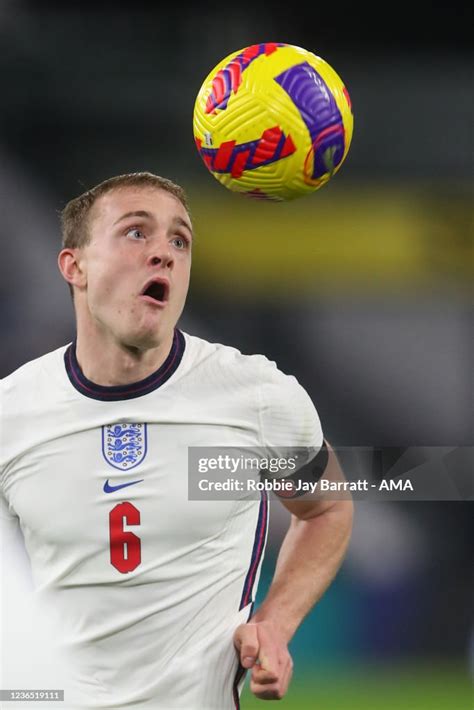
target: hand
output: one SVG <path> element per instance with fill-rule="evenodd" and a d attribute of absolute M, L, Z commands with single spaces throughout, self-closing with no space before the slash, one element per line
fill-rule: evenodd
<path fill-rule="evenodd" d="M 291 679 L 293 668 L 293 662 L 288 650 L 286 642 L 280 638 L 276 630 L 270 622 L 263 621 L 253 623 L 251 622 L 238 626 L 234 633 L 234 644 L 239 654 L 241 665 L 247 669 L 252 669 L 250 688 L 257 698 L 265 700 L 275 700 L 282 699 L 286 693 Z"/>

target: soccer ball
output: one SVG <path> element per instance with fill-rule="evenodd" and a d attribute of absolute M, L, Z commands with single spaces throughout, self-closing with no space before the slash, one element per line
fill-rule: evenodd
<path fill-rule="evenodd" d="M 339 75 L 325 60 L 302 48 L 287 44 L 270 42 L 253 45 L 232 53 L 219 62 L 204 80 L 196 98 L 193 116 L 194 137 L 198 151 L 210 172 L 228 189 L 255 198 L 274 200 L 289 200 L 311 193 L 320 188 L 337 172 L 347 155 L 352 138 L 353 118 L 349 95 Z"/>

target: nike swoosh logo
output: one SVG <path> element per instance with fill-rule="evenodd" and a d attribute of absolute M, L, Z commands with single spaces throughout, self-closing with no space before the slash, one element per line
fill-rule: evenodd
<path fill-rule="evenodd" d="M 103 490 L 105 493 L 110 493 L 141 482 L 145 479 L 141 479 L 139 480 L 125 483 L 114 486 L 113 486 L 109 484 L 109 480 L 106 481 L 104 485 Z"/>

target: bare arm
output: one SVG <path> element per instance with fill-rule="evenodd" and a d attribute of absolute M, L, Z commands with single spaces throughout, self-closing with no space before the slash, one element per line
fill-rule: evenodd
<path fill-rule="evenodd" d="M 343 560 L 351 534 L 353 505 L 349 498 L 345 500 L 310 500 L 298 499 L 281 501 L 292 514 L 290 526 L 281 546 L 272 583 L 267 596 L 252 619 L 253 622 L 270 621 L 285 640 L 289 642 L 302 620 L 322 596 L 334 578 Z M 328 462 L 323 478 L 334 481 L 344 481 L 344 476 L 333 450 L 328 446 L 329 453 Z"/>
<path fill-rule="evenodd" d="M 287 647 L 289 642 L 304 618 L 322 596 L 334 578 L 341 565 L 349 542 L 352 527 L 353 505 L 348 495 L 345 500 L 311 500 L 299 499 L 281 501 L 292 514 L 291 523 L 281 546 L 272 583 L 267 595 L 249 623 L 238 627 L 234 636 L 234 641 L 240 655 L 242 665 L 246 668 L 252 668 L 251 690 L 261 699 L 281 699 L 286 692 L 291 678 L 293 664 Z M 323 478 L 334 481 L 345 481 L 344 476 L 333 450 L 328 445 L 329 455 Z"/>

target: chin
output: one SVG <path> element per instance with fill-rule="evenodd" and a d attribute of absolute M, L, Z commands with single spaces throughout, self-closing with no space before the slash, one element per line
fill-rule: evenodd
<path fill-rule="evenodd" d="M 162 328 L 155 328 L 151 329 L 149 328 L 126 334 L 121 340 L 127 347 L 140 350 L 146 350 L 155 348 L 161 345 L 168 335 L 168 333 Z"/>
<path fill-rule="evenodd" d="M 157 347 L 161 344 L 162 340 L 154 333 L 148 333 L 144 334 L 135 334 L 126 338 L 122 342 L 126 343 L 126 346 L 132 349 L 143 350 L 147 350 L 152 349 Z"/>

